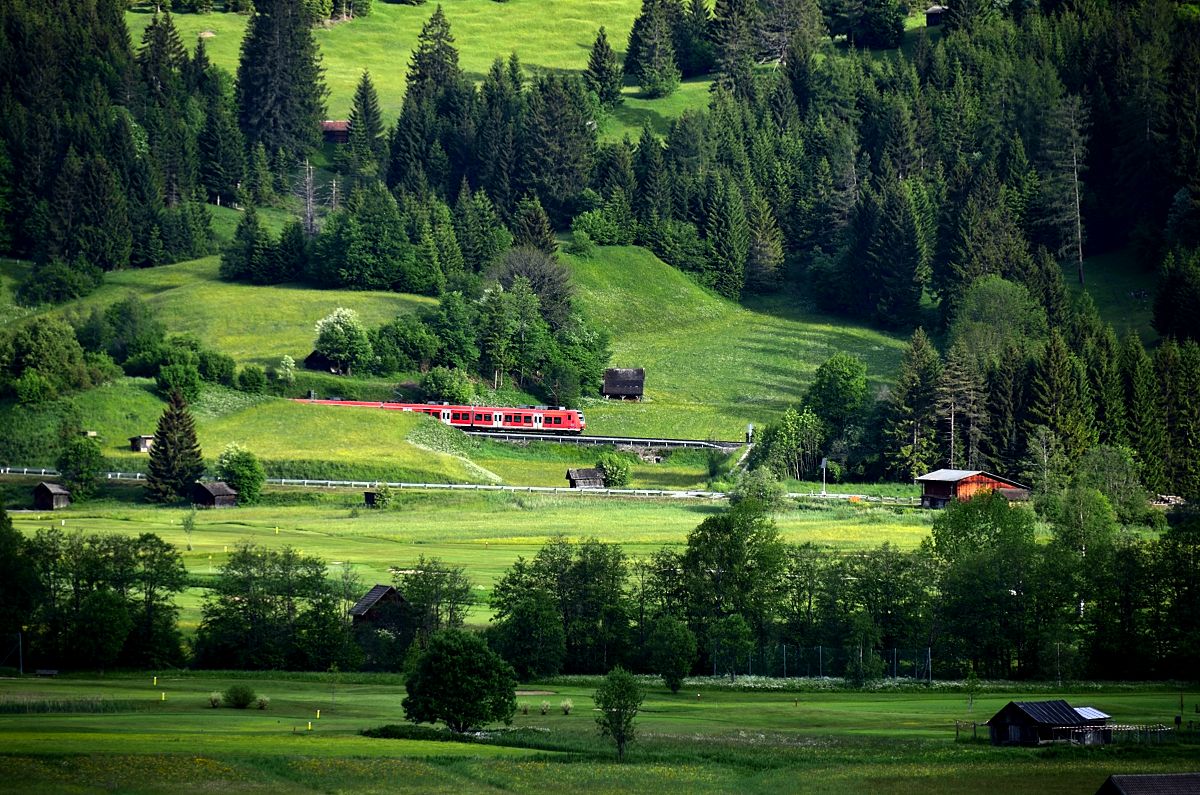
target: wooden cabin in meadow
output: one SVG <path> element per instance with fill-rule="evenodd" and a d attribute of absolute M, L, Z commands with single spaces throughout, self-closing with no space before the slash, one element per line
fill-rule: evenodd
<path fill-rule="evenodd" d="M 58 484 L 46 482 L 40 482 L 33 489 L 33 498 L 35 510 L 56 510 L 68 507 L 71 502 L 69 490 Z"/>
<path fill-rule="evenodd" d="M 1071 742 L 1087 745 L 1105 744 L 1111 741 L 1111 730 L 1107 729 L 1109 715 L 1090 707 L 1072 707 L 1064 699 L 1032 702 L 1009 702 L 987 722 L 991 743 L 995 745 L 1019 745 L 1032 746 L 1053 742 Z"/>
<path fill-rule="evenodd" d="M 349 613 L 354 624 L 374 622 L 391 609 L 403 604 L 404 600 L 401 594 L 394 586 L 383 584 L 376 584 L 350 608 Z"/>
<path fill-rule="evenodd" d="M 610 368 L 605 370 L 601 394 L 606 398 L 641 400 L 644 392 L 645 372 L 644 368 Z"/>
<path fill-rule="evenodd" d="M 950 8 L 942 5 L 932 5 L 925 11 L 926 27 L 935 27 L 941 25 L 946 14 Z"/>
<path fill-rule="evenodd" d="M 330 359 L 324 354 L 314 350 L 302 361 L 304 366 L 307 370 L 335 373 L 340 373 L 337 364 Z"/>
<path fill-rule="evenodd" d="M 579 469 L 567 469 L 566 476 L 570 488 L 574 489 L 605 488 L 603 471 L 597 468 L 581 468 Z"/>
<path fill-rule="evenodd" d="M 198 482 L 194 484 L 192 491 L 192 502 L 197 507 L 217 509 L 237 507 L 237 491 L 223 482 L 215 481 L 213 482 Z"/>
<path fill-rule="evenodd" d="M 338 145 L 343 145 L 349 143 L 349 122 L 346 120 L 325 120 L 320 123 L 323 140 L 326 143 L 330 143 Z"/>
<path fill-rule="evenodd" d="M 953 500 L 967 500 L 981 491 L 995 491 L 1011 501 L 1027 501 L 1031 495 L 1028 487 L 1007 478 L 978 470 L 939 469 L 921 476 L 916 479 L 922 487 L 921 505 L 926 508 L 943 508 Z"/>
<path fill-rule="evenodd" d="M 130 437 L 129 438 L 131 452 L 142 453 L 150 453 L 155 439 L 154 435 L 139 435 Z"/>

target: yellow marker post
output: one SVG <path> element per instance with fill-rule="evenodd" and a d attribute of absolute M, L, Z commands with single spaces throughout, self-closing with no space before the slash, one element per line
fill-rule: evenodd
<path fill-rule="evenodd" d="M 153 679 L 153 686 L 157 686 L 157 676 L 154 676 Z"/>
<path fill-rule="evenodd" d="M 275 527 L 275 534 L 278 535 L 279 533 L 279 527 Z"/>
<path fill-rule="evenodd" d="M 228 548 L 227 545 L 224 545 L 223 548 L 223 552 L 227 553 L 228 552 Z"/>
<path fill-rule="evenodd" d="M 316 718 L 319 719 L 320 719 L 320 715 L 321 711 L 322 710 L 318 709 L 316 711 Z"/>
<path fill-rule="evenodd" d="M 311 731 L 312 729 L 312 722 L 310 721 L 308 721 L 307 726 L 307 730 Z"/>
<path fill-rule="evenodd" d="M 164 690 L 162 693 L 161 691 L 161 696 L 160 700 L 163 701 L 167 700 L 166 699 L 166 695 Z"/>

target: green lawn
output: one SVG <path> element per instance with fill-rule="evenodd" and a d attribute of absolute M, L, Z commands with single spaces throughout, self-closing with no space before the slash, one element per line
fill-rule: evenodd
<path fill-rule="evenodd" d="M 750 301 L 744 307 L 710 294 L 685 275 L 640 247 L 603 247 L 591 259 L 563 255 L 574 274 L 584 312 L 613 335 L 613 366 L 646 368 L 646 399 L 642 402 L 596 402 L 586 407 L 589 433 L 600 434 L 740 439 L 749 421 L 761 426 L 800 400 L 817 366 L 839 350 L 856 354 L 865 360 L 873 388 L 880 389 L 892 380 L 904 346 L 903 340 L 871 328 L 809 310 L 798 297 L 786 295 Z"/>
<path fill-rule="evenodd" d="M 329 676 L 188 674 L 163 672 L 97 677 L 7 680 L 0 686 L 0 704 L 57 699 L 120 703 L 126 711 L 100 715 L 84 711 L 0 715 L 0 785 L 6 792 L 83 792 L 186 793 L 217 790 L 289 792 L 498 792 L 502 791 L 673 792 L 959 792 L 980 790 L 1092 793 L 1110 773 L 1174 771 L 1194 769 L 1195 745 L 1082 749 L 995 749 L 981 743 L 954 743 L 954 719 L 982 721 L 1010 699 L 1026 697 L 1018 690 L 981 695 L 970 713 L 962 693 L 821 693 L 733 692 L 700 684 L 674 696 L 650 678 L 627 763 L 616 765 L 610 745 L 596 737 L 591 698 L 596 680 L 531 684 L 517 694 L 529 713 L 518 711 L 511 730 L 474 744 L 430 739 L 380 740 L 360 736 L 361 729 L 402 722 L 403 687 L 393 675 L 344 675 L 335 688 Z M 1038 698 L 1062 697 L 1105 710 L 1122 722 L 1168 721 L 1178 694 L 1153 686 L 1134 689 L 1036 694 Z M 271 699 L 267 711 L 209 708 L 207 695 L 241 681 Z M 563 698 L 574 702 L 569 716 L 557 709 Z M 540 715 L 540 702 L 550 702 L 549 714 Z"/>
<path fill-rule="evenodd" d="M 1102 318 L 1113 326 L 1118 336 L 1122 338 L 1131 331 L 1140 335 L 1144 343 L 1152 343 L 1158 336 L 1151 324 L 1156 281 L 1156 275 L 1141 270 L 1133 258 L 1132 252 L 1126 250 L 1085 258 L 1084 265 L 1085 285 L 1079 285 L 1076 267 L 1069 263 L 1063 268 L 1063 277 L 1070 293 L 1076 295 L 1085 290 L 1095 303 Z"/>

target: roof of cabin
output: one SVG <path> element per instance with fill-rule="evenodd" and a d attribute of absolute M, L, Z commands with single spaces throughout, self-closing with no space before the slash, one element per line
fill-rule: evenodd
<path fill-rule="evenodd" d="M 350 608 L 349 612 L 351 616 L 363 616 L 368 612 L 382 599 L 386 596 L 396 591 L 394 586 L 383 584 L 377 584 L 356 602 L 354 606 Z"/>
<path fill-rule="evenodd" d="M 69 496 L 71 491 L 58 484 L 47 482 L 41 482 L 34 488 L 43 488 L 47 490 L 52 494 Z"/>
<path fill-rule="evenodd" d="M 581 468 L 577 469 L 567 469 L 567 478 L 573 480 L 601 479 L 602 480 L 604 476 L 602 470 L 595 468 Z"/>
<path fill-rule="evenodd" d="M 989 725 L 999 717 L 1010 706 L 1014 707 L 1030 718 L 1033 722 L 1045 725 L 1058 726 L 1078 726 L 1091 719 L 1084 717 L 1066 701 L 1062 699 L 1032 702 L 1010 702 L 1003 708 L 989 721 Z"/>
<path fill-rule="evenodd" d="M 217 482 L 198 482 L 197 486 L 207 492 L 213 497 L 228 496 L 237 496 L 237 491 L 223 482 L 215 481 Z"/>
<path fill-rule="evenodd" d="M 981 470 L 939 469 L 916 478 L 917 482 L 948 482 L 955 483 L 977 475 L 981 475 L 1009 485 L 1014 488 L 1023 489 L 1029 489 L 1024 485 L 999 475 Z"/>

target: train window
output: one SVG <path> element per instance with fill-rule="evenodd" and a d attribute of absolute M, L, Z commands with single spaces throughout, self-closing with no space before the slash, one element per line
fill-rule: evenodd
<path fill-rule="evenodd" d="M 510 423 L 513 422 L 513 416 L 511 415 L 505 415 L 504 418 L 504 422 Z"/>
<path fill-rule="evenodd" d="M 452 412 L 452 418 L 451 416 L 452 421 L 459 421 L 460 419 L 460 413 L 458 412 Z"/>
<path fill-rule="evenodd" d="M 552 423 L 556 425 L 561 425 L 563 421 L 561 417 L 557 416 L 552 418 Z"/>
<path fill-rule="evenodd" d="M 476 421 L 483 421 L 484 419 L 484 415 L 480 413 L 476 413 L 474 419 Z"/>
<path fill-rule="evenodd" d="M 526 424 L 531 424 L 532 422 L 532 416 L 530 415 L 525 415 L 523 418 L 523 422 Z"/>

